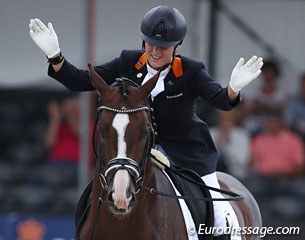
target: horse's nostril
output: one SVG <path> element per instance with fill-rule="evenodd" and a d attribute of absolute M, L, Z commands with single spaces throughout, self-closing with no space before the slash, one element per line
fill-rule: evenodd
<path fill-rule="evenodd" d="M 110 191 L 108 194 L 108 202 L 113 204 L 114 203 L 113 196 L 112 198 L 113 191 Z"/>
<path fill-rule="evenodd" d="M 130 189 L 132 190 L 126 191 L 126 195 L 127 199 L 130 199 L 130 201 L 135 201 L 135 195 L 134 188 Z"/>
<path fill-rule="evenodd" d="M 134 193 L 132 193 L 130 194 L 131 198 L 129 203 L 130 205 L 133 204 L 136 200 L 136 198 Z"/>

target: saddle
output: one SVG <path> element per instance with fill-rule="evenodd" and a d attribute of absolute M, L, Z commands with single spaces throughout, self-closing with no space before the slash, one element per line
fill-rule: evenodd
<path fill-rule="evenodd" d="M 153 151 L 152 157 L 154 158 L 153 161 L 155 165 L 165 171 L 172 181 L 176 188 L 182 196 L 193 196 L 197 198 L 212 198 L 208 189 L 201 185 L 196 184 L 195 182 L 199 182 L 204 184 L 200 176 L 192 170 L 178 167 L 172 163 L 169 163 L 166 157 L 164 157 L 162 153 Z M 201 201 L 189 199 L 186 199 L 185 202 L 192 216 L 195 226 L 198 231 L 200 224 L 205 224 L 204 227 L 212 227 L 214 223 L 214 216 L 213 203 L 210 201 Z M 92 190 L 92 179 L 83 192 L 77 205 L 75 217 L 75 225 L 77 230 L 75 239 L 78 239 L 78 232 L 81 228 L 86 218 L 88 212 L 90 208 L 91 204 L 90 198 Z M 212 240 L 214 236 L 201 234 L 197 236 L 199 240 Z"/>
<path fill-rule="evenodd" d="M 186 180 L 186 178 L 191 179 L 197 182 L 203 182 L 199 175 L 192 170 L 180 168 L 172 165 L 171 169 L 175 168 L 175 170 L 179 172 L 182 176 L 180 176 L 169 170 L 165 170 L 171 179 L 176 188 L 182 196 L 192 196 L 198 198 L 211 198 L 210 191 L 190 181 Z M 195 226 L 198 231 L 200 224 L 205 224 L 204 227 L 212 227 L 214 224 L 214 216 L 213 203 L 210 201 L 202 201 L 189 199 L 185 199 L 185 202 L 192 216 Z M 214 237 L 201 234 L 197 236 L 199 240 L 206 240 L 211 239 Z"/>
<path fill-rule="evenodd" d="M 189 169 L 179 167 L 171 162 L 158 150 L 152 149 L 151 153 L 152 161 L 156 166 L 165 171 L 181 195 L 182 196 L 187 196 L 205 199 L 211 197 L 210 193 L 208 189 L 204 187 L 205 185 L 203 181 L 199 175 L 195 172 Z M 185 199 L 185 202 L 192 216 L 193 221 L 197 230 L 199 229 L 200 224 L 204 224 L 205 227 L 214 227 L 214 212 L 213 205 L 212 201 L 203 201 L 191 199 Z M 213 235 L 205 235 L 201 234 L 197 236 L 199 240 L 208 240 L 213 239 Z M 204 185 L 199 185 L 195 183 L 198 182 Z"/>

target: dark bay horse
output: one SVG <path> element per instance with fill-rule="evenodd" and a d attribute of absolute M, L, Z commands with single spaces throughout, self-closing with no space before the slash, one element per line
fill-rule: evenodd
<path fill-rule="evenodd" d="M 93 67 L 88 64 L 92 82 L 100 96 L 103 105 L 99 108 L 100 116 L 98 127 L 99 132 L 98 137 L 102 155 L 97 164 L 92 186 L 91 206 L 82 226 L 79 232 L 79 240 L 117 240 L 121 239 L 134 240 L 188 240 L 187 230 L 178 200 L 157 195 L 142 190 L 141 186 L 148 186 L 170 195 L 176 195 L 169 181 L 162 171 L 153 165 L 150 159 L 150 151 L 154 140 L 150 118 L 150 109 L 146 104 L 147 100 L 159 77 L 159 73 L 154 76 L 142 86 L 135 86 L 130 80 L 122 79 L 111 85 L 107 85 L 103 79 L 96 73 Z M 260 226 L 260 212 L 252 195 L 239 183 L 234 189 L 244 195 L 246 202 L 234 203 L 233 206 L 241 226 Z M 225 183 L 224 188 L 231 189 L 231 176 L 221 175 L 220 179 Z M 256 239 L 247 235 L 245 239 Z"/>

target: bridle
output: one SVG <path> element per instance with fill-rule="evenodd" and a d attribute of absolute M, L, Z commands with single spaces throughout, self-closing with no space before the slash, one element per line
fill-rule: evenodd
<path fill-rule="evenodd" d="M 139 163 L 132 159 L 127 157 L 120 157 L 114 158 L 110 160 L 106 163 L 102 160 L 101 154 L 96 154 L 99 164 L 99 181 L 102 187 L 101 200 L 104 201 L 105 199 L 105 195 L 108 191 L 109 184 L 107 178 L 111 172 L 116 172 L 122 169 L 127 170 L 132 177 L 135 184 L 135 192 L 138 193 L 142 186 L 147 162 L 150 156 L 150 150 L 154 142 L 154 138 L 155 138 L 150 115 L 151 109 L 146 102 L 146 105 L 140 107 L 130 108 L 124 108 L 126 107 L 119 108 L 111 107 L 104 105 L 98 108 L 98 117 L 102 111 L 109 111 L 118 114 L 132 114 L 138 112 L 145 111 L 148 116 L 149 126 L 149 130 L 148 134 L 146 138 L 145 148 L 143 154 L 141 162 Z M 130 80 L 126 78 L 115 79 L 117 80 L 110 86 L 121 86 L 122 84 L 126 84 L 138 87 L 138 85 Z M 125 89 L 122 94 L 123 97 L 125 93 Z"/>
<path fill-rule="evenodd" d="M 108 186 L 107 177 L 111 171 L 115 171 L 115 172 L 121 169 L 127 170 L 134 179 L 136 189 L 136 193 L 138 193 L 142 185 L 146 166 L 148 159 L 150 156 L 150 149 L 153 143 L 154 134 L 152 129 L 152 125 L 150 122 L 150 128 L 149 133 L 147 137 L 144 151 L 141 162 L 139 164 L 134 160 L 130 158 L 126 157 L 122 158 L 114 158 L 110 160 L 106 163 L 102 160 L 100 156 L 98 158 L 100 166 L 100 170 L 99 175 L 101 185 L 104 190 L 108 190 Z M 124 108 L 118 109 L 105 106 L 98 107 L 98 112 L 105 111 L 109 111 L 122 114 L 130 114 L 141 111 L 145 111 L 149 114 L 150 108 L 147 106 L 137 108 L 127 109 Z"/>

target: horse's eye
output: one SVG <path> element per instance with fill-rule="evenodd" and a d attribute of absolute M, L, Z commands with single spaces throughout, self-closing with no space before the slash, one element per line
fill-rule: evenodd
<path fill-rule="evenodd" d="M 150 133 L 150 129 L 146 129 L 145 133 L 145 137 L 149 135 Z"/>
<path fill-rule="evenodd" d="M 104 131 L 100 130 L 99 131 L 99 136 L 102 138 L 106 137 L 105 136 L 105 135 Z"/>
<path fill-rule="evenodd" d="M 105 127 L 101 126 L 100 126 L 99 130 L 99 134 L 101 138 L 104 138 L 106 136 L 106 132 Z"/>

